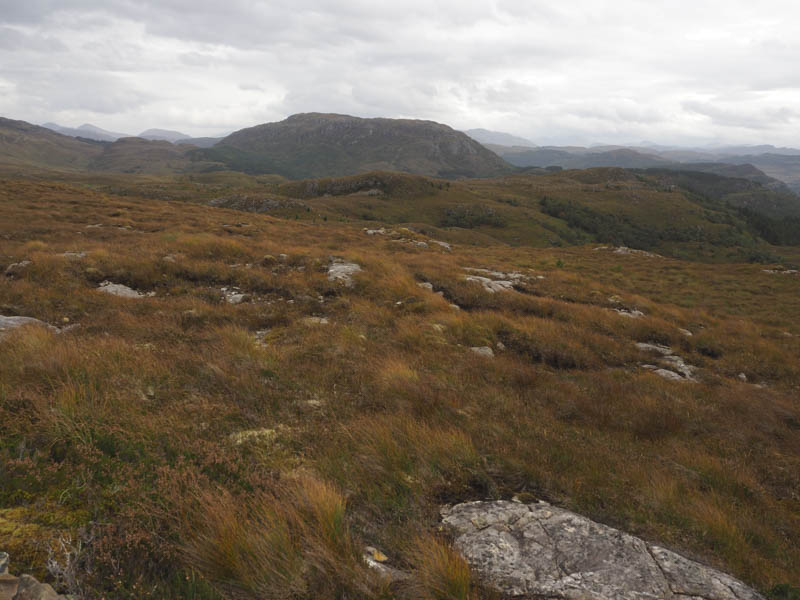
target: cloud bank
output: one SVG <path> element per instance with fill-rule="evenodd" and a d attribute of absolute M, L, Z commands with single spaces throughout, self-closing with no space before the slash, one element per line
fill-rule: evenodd
<path fill-rule="evenodd" d="M 359 0 L 227 0 L 25 0 L 0 0 L 0 115 L 39 123 L 53 121 L 74 127 L 85 122 L 134 134 L 150 127 L 177 129 L 193 135 L 214 135 L 308 111 L 337 112 L 358 115 L 433 119 L 460 129 L 479 127 L 511 132 L 541 143 L 635 143 L 643 140 L 679 144 L 730 143 L 799 144 L 800 137 L 800 70 L 795 67 L 800 51 L 800 10 L 794 2 L 772 0 L 756 3 L 733 0 L 646 2 L 639 0 L 567 0 L 557 3 L 534 0 L 408 0 L 402 3 Z"/>

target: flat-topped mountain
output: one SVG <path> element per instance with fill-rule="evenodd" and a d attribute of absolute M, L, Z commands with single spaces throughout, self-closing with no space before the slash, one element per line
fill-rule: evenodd
<path fill-rule="evenodd" d="M 445 125 L 430 121 L 380 118 L 361 118 L 336 114 L 307 113 L 292 116 L 281 122 L 264 124 L 234 132 L 205 153 L 208 159 L 226 163 L 233 169 L 251 172 L 276 173 L 292 178 L 317 177 L 354 174 L 375 170 L 389 170 L 443 177 L 489 177 L 505 174 L 513 169 L 508 163 L 470 137 Z"/>

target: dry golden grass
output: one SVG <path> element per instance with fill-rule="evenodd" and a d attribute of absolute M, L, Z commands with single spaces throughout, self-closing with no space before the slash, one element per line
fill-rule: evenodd
<path fill-rule="evenodd" d="M 456 245 L 452 251 L 399 244 L 332 220 L 314 224 L 128 195 L 123 198 L 68 185 L 5 179 L 0 196 L 0 268 L 23 259 L 33 263 L 16 277 L 0 277 L 0 314 L 33 316 L 60 327 L 78 325 L 62 334 L 26 327 L 0 340 L 0 511 L 14 511 L 13 529 L 44 537 L 90 525 L 98 528 L 96 570 L 86 583 L 99 594 L 121 598 L 320 597 L 468 598 L 485 596 L 445 539 L 434 538 L 440 504 L 526 493 L 562 505 L 714 564 L 765 590 L 782 583 L 800 585 L 800 404 L 800 308 L 796 278 L 768 275 L 757 265 L 713 265 L 612 254 L 587 248 L 543 249 Z M 636 341 L 666 344 L 699 369 L 697 384 L 668 382 L 638 366 L 655 358 L 635 348 Z M 465 280 L 463 267 L 482 267 L 545 276 L 523 284 L 520 291 L 492 294 Z M 389 588 L 360 561 L 364 544 L 379 547 L 394 565 L 416 575 L 417 586 Z M 13 534 L 7 546 L 20 570 L 37 570 L 36 538 Z M 357 261 L 363 268 L 350 289 L 327 280 L 330 255 Z M 106 278 L 156 295 L 134 300 L 111 297 L 94 289 Z M 236 286 L 253 298 L 236 306 L 225 302 L 220 288 Z M 611 308 L 641 309 L 642 319 L 623 318 Z M 471 346 L 494 347 L 493 360 L 471 353 Z M 45 528 L 33 522 L 36 515 L 52 515 Z M 61 256 L 65 251 L 86 251 L 84 259 Z M 328 325 L 308 324 L 309 316 L 328 318 Z M 429 281 L 443 297 L 417 286 Z"/>

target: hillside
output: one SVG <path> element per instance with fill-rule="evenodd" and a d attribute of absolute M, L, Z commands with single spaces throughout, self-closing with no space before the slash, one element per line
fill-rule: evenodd
<path fill-rule="evenodd" d="M 800 487 L 800 345 L 798 275 L 777 265 L 690 262 L 596 243 L 567 248 L 510 246 L 498 236 L 566 206 L 621 214 L 622 222 L 695 229 L 732 216 L 721 207 L 704 207 L 649 176 L 613 168 L 491 180 L 450 181 L 393 173 L 301 182 L 259 179 L 228 173 L 203 173 L 171 178 L 70 174 L 72 184 L 12 177 L 0 180 L 1 315 L 45 322 L 0 331 L 0 538 L 16 572 L 30 572 L 67 592 L 87 597 L 210 600 L 320 598 L 495 600 L 499 598 L 464 560 L 439 517 L 443 506 L 478 500 L 511 500 L 563 514 L 569 510 L 727 572 L 779 600 L 800 584 L 800 509 L 796 492 Z M 505 225 L 407 227 L 382 220 L 354 221 L 337 211 L 354 210 L 425 216 L 424 208 L 469 225 L 477 214 L 458 206 L 508 207 Z M 204 206 L 200 198 L 265 193 L 303 196 L 296 213 L 283 218 Z M 542 220 L 554 236 L 581 230 L 567 215 Z M 150 190 L 187 195 L 181 202 L 152 199 Z M 722 223 L 716 231 L 730 237 L 741 223 Z M 800 261 L 800 248 L 784 249 Z"/>
<path fill-rule="evenodd" d="M 12 120 L 0 117 L 0 163 L 15 165 L 32 165 L 46 167 L 77 169 L 85 169 L 93 159 L 103 153 L 103 145 L 86 139 L 79 139 L 57 133 L 47 128 L 38 126 L 22 121 Z"/>
<path fill-rule="evenodd" d="M 140 137 L 131 137 L 120 139 L 104 147 L 103 153 L 94 159 L 87 167 L 90 171 L 108 171 L 124 173 L 135 173 L 166 174 L 184 171 L 193 164 L 186 155 L 192 148 L 188 146 L 178 146 L 167 141 L 147 140 Z"/>
<path fill-rule="evenodd" d="M 309 113 L 292 116 L 281 122 L 265 124 L 241 130 L 226 137 L 211 149 L 196 152 L 197 156 L 224 163 L 232 169 L 253 173 L 274 173 L 296 179 L 310 177 L 340 176 L 375 170 L 390 170 L 450 178 L 495 176 L 510 171 L 511 167 L 496 155 L 464 134 L 444 125 L 428 121 L 393 119 L 365 119 L 343 115 Z"/>

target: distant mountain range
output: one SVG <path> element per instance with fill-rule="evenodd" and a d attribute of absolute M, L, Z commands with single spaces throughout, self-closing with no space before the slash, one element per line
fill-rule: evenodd
<path fill-rule="evenodd" d="M 494 177 L 517 173 L 542 174 L 544 168 L 584 169 L 600 167 L 618 167 L 659 172 L 663 180 L 722 198 L 733 205 L 755 208 L 772 217 L 800 213 L 800 200 L 791 190 L 800 191 L 800 149 L 795 156 L 790 148 L 756 147 L 713 149 L 677 149 L 673 147 L 575 146 L 528 146 L 481 143 L 462 132 L 432 121 L 397 119 L 367 119 L 338 114 L 306 113 L 289 117 L 283 121 L 246 128 L 223 138 L 191 138 L 177 131 L 150 129 L 135 137 L 109 131 L 87 124 L 72 130 L 49 122 L 48 127 L 0 118 L 0 164 L 32 167 L 126 173 L 163 174 L 226 170 L 257 174 L 275 174 L 294 179 L 352 175 L 382 170 L 446 178 Z M 470 130 L 471 134 L 487 139 L 532 143 L 516 136 L 483 130 Z M 771 150 L 766 153 L 736 156 L 733 151 Z M 721 182 L 722 177 L 738 179 L 740 183 Z M 57 127 L 71 135 L 58 134 Z"/>
<path fill-rule="evenodd" d="M 113 142 L 123 138 L 134 137 L 155 141 L 167 141 L 171 143 L 190 144 L 200 147 L 209 147 L 220 141 L 223 137 L 215 138 L 208 137 L 194 138 L 178 131 L 152 128 L 136 135 L 109 131 L 91 124 L 85 124 L 75 128 L 66 127 L 49 121 L 41 126 L 61 134 L 73 137 L 79 137 L 91 140 Z"/>
<path fill-rule="evenodd" d="M 529 140 L 508 133 L 492 131 L 478 128 L 464 131 L 468 136 L 485 145 L 492 144 L 505 146 L 536 147 L 534 143 Z"/>
<path fill-rule="evenodd" d="M 90 124 L 84 124 L 76 128 L 72 128 L 59 125 L 55 123 L 46 123 L 41 126 L 67 136 L 78 137 L 100 141 L 107 141 L 112 142 L 123 137 L 132 137 L 128 134 L 112 132 Z"/>
<path fill-rule="evenodd" d="M 734 146 L 709 149 L 687 148 L 605 146 L 586 147 L 574 146 L 550 146 L 528 147 L 516 145 L 506 145 L 486 142 L 486 146 L 508 162 L 518 167 L 561 167 L 565 169 L 581 169 L 598 167 L 693 169 L 699 171 L 709 171 L 708 164 L 752 165 L 774 180 L 782 182 L 796 193 L 800 193 L 800 149 L 782 148 L 767 145 L 755 146 Z"/>

